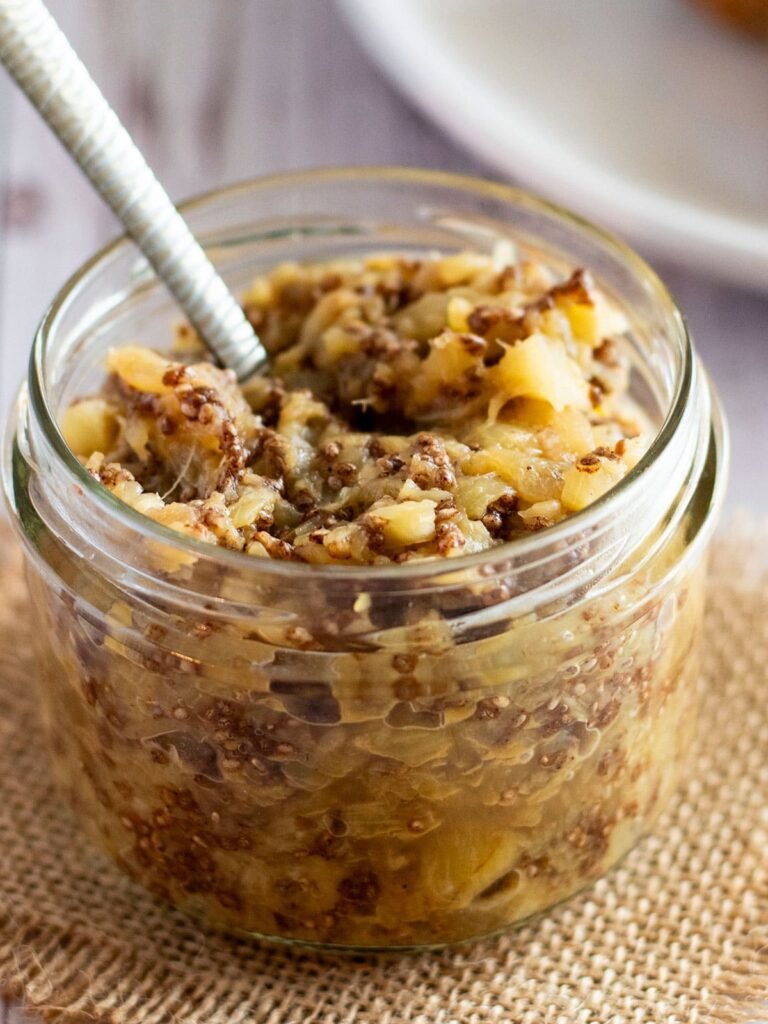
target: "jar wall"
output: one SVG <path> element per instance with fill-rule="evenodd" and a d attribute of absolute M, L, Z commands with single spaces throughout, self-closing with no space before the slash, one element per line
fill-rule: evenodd
<path fill-rule="evenodd" d="M 29 564 L 44 709 L 58 780 L 91 835 L 133 876 L 171 902 L 219 925 L 260 935 L 347 946 L 406 946 L 444 943 L 492 932 L 548 907 L 604 873 L 647 830 L 674 787 L 692 741 L 697 701 L 697 650 L 701 624 L 703 554 L 687 557 L 683 526 L 638 574 L 545 622 L 530 616 L 493 635 L 452 646 L 437 609 L 433 621 L 379 632 L 379 645 L 338 651 L 293 602 L 294 621 L 281 629 L 221 619 L 176 621 L 110 587 L 59 549 L 47 553 L 58 580 Z"/>
<path fill-rule="evenodd" d="M 14 519 L 25 546 L 42 705 L 57 779 L 89 834 L 129 873 L 173 904 L 228 929 L 287 940 L 351 947 L 399 947 L 440 944 L 487 934 L 543 910 L 600 876 L 649 828 L 677 782 L 694 735 L 705 555 L 725 476 L 723 426 L 675 305 L 648 267 L 620 244 L 561 212 L 511 189 L 428 172 L 366 170 L 287 176 L 226 191 L 188 207 L 189 220 L 234 289 L 278 259 L 313 259 L 378 250 L 489 249 L 502 237 L 556 267 L 584 263 L 630 317 L 634 397 L 661 432 L 636 474 L 604 499 L 563 523 L 493 552 L 354 576 L 256 560 L 230 551 L 184 543 L 100 490 L 67 449 L 54 421 L 72 399 L 95 388 L 105 350 L 130 338 L 163 347 L 177 311 L 126 241 L 103 253 L 64 290 L 43 321 L 5 470 Z"/>

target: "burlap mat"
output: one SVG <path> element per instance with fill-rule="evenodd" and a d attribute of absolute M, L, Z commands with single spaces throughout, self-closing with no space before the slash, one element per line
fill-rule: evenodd
<path fill-rule="evenodd" d="M 755 537 L 716 548 L 706 632 L 705 672 L 708 685 L 700 748 L 687 785 L 655 831 L 608 877 L 544 918 L 508 935 L 443 953 L 350 959 L 265 947 L 207 932 L 149 897 L 89 846 L 51 788 L 35 712 L 33 673 L 27 653 L 24 598 L 16 558 L 0 528 L 0 988 L 52 1020 L 96 1024 L 452 1024 L 647 1024 L 768 1021 L 768 583 L 754 568 Z M 768 531 L 763 531 L 759 550 L 768 553 Z"/>

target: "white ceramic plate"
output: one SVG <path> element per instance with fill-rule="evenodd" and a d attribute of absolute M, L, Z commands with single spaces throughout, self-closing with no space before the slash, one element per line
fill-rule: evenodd
<path fill-rule="evenodd" d="M 348 20 L 373 58 L 430 117 L 482 158 L 529 187 L 627 235 L 658 254 L 708 270 L 717 276 L 768 290 L 768 48 L 728 32 L 682 0 L 338 0 Z"/>

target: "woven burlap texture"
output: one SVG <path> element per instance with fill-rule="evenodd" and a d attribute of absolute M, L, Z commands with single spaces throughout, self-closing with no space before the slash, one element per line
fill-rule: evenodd
<path fill-rule="evenodd" d="M 654 832 L 610 875 L 553 912 L 508 935 L 438 953 L 350 958 L 271 948 L 206 931 L 143 892 L 90 847 L 52 788 L 35 709 L 34 670 L 27 651 L 25 599 L 16 551 L 0 530 L 0 941 L 0 988 L 51 1020 L 114 1024 L 487 1024 L 682 1024 L 767 1021 L 768 1012 L 768 583 L 754 568 L 755 537 L 716 546 L 706 626 L 705 674 L 707 692 L 699 747 L 689 780 Z M 762 531 L 760 547 L 768 551 L 768 531 Z"/>

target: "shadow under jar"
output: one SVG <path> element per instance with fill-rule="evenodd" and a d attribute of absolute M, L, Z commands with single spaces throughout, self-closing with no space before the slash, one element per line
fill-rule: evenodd
<path fill-rule="evenodd" d="M 42 704 L 58 781 L 91 837 L 143 885 L 196 916 L 235 931 L 323 945 L 390 948 L 441 944 L 491 933 L 549 907 L 604 873 L 647 831 L 676 784 L 694 736 L 706 549 L 723 489 L 725 448 L 718 408 L 675 305 L 651 270 L 622 244 L 564 212 L 506 187 L 432 172 L 366 169 L 307 173 L 259 180 L 190 202 L 186 216 L 235 290 L 283 259 L 315 260 L 387 250 L 408 254 L 490 249 L 503 238 L 556 269 L 585 265 L 629 318 L 633 395 L 660 430 L 648 453 L 619 485 L 587 509 L 544 531 L 476 555 L 374 568 L 319 567 L 260 559 L 194 542 L 153 523 L 115 499 L 89 476 L 63 443 L 56 419 L 74 398 L 97 389 L 107 348 L 131 340 L 167 349 L 176 309 L 127 240 L 106 248 L 68 283 L 43 320 L 5 451 L 6 491 L 24 545 Z"/>

